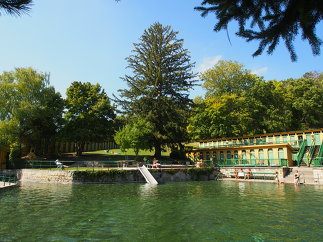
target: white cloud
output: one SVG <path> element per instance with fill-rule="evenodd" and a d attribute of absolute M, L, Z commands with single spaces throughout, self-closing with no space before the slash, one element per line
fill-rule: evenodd
<path fill-rule="evenodd" d="M 268 67 L 264 67 L 251 71 L 252 74 L 254 74 L 258 75 L 264 73 L 268 71 Z"/>
<path fill-rule="evenodd" d="M 201 64 L 197 67 L 196 71 L 201 73 L 207 70 L 208 69 L 212 68 L 215 64 L 217 64 L 222 57 L 221 55 L 216 55 L 218 56 L 211 57 L 207 57 L 203 59 Z"/>

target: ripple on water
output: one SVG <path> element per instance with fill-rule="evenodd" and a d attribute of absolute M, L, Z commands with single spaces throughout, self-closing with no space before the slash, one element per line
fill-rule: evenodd
<path fill-rule="evenodd" d="M 261 183 L 219 182 L 191 182 L 187 183 L 171 183 L 155 186 L 144 184 L 103 184 L 65 185 L 43 184 L 25 184 L 20 188 L 0 193 L 0 240 L 67 241 L 93 240 L 130 241 L 203 241 L 207 240 L 228 241 L 266 241 L 270 240 L 297 241 L 319 241 L 322 237 L 322 201 L 323 189 L 312 186 L 301 186 L 297 188 L 293 186 Z"/>

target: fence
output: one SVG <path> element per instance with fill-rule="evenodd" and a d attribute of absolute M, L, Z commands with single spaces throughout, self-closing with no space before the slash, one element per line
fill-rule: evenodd
<path fill-rule="evenodd" d="M 0 175 L 0 185 L 3 185 L 4 186 L 17 184 L 17 180 L 16 177 L 12 176 L 4 175 Z"/>
<path fill-rule="evenodd" d="M 76 169 L 83 168 L 92 169 L 100 167 L 100 168 L 107 167 L 118 167 L 122 166 L 122 161 L 58 161 L 62 164 L 57 166 L 56 161 L 52 160 L 53 161 L 45 160 L 27 160 L 29 161 L 25 161 L 25 162 L 24 168 L 35 169 L 68 169 L 66 168 Z"/>
<path fill-rule="evenodd" d="M 323 157 L 316 157 L 318 158 L 314 158 L 313 161 L 314 166 L 319 167 L 323 166 Z"/>
<path fill-rule="evenodd" d="M 232 143 L 229 142 L 225 144 L 210 144 L 208 143 L 197 146 L 192 146 L 193 149 L 200 149 L 219 148 L 238 147 L 249 146 L 260 145 L 264 145 L 283 144 L 288 144 L 295 148 L 299 148 L 304 142 L 302 141 L 289 142 L 285 141 L 274 141 L 276 142 L 270 141 L 272 142 L 267 141 L 263 141 L 249 142 L 250 141 L 246 142 Z M 307 144 L 305 141 L 305 146 Z"/>
<path fill-rule="evenodd" d="M 90 169 L 115 168 L 131 167 L 136 167 L 142 165 L 149 165 L 154 163 L 148 159 L 143 161 L 127 160 L 121 160 L 109 161 L 105 160 L 85 161 L 59 161 L 63 164 L 58 166 L 54 160 L 31 160 L 25 161 L 24 168 L 31 169 L 77 169 L 75 170 L 82 169 Z M 187 165 L 188 161 L 166 160 L 161 160 L 157 162 L 161 165 Z"/>
<path fill-rule="evenodd" d="M 215 161 L 209 160 L 203 161 L 204 164 L 210 166 L 210 165 L 226 167 L 237 166 L 241 166 L 260 167 L 271 167 L 275 166 L 276 167 L 287 166 L 288 161 L 286 160 L 288 159 L 227 159 L 225 160 L 213 160 Z"/>

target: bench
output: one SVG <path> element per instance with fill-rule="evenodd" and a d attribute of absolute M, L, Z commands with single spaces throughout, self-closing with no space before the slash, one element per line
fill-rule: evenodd
<path fill-rule="evenodd" d="M 253 179 L 261 178 L 265 180 L 265 178 L 270 178 L 274 179 L 276 174 L 276 173 L 257 172 L 252 172 L 250 178 L 250 179 L 254 178 Z M 238 173 L 238 178 L 244 178 L 245 180 L 247 173 L 248 172 L 243 172 L 244 174 L 242 177 L 239 171 Z M 229 172 L 228 175 L 230 177 L 234 177 L 235 179 L 235 172 Z"/>
<path fill-rule="evenodd" d="M 186 165 L 170 164 L 159 164 L 158 167 L 161 168 L 184 168 L 195 167 L 195 165 Z M 153 164 L 145 164 L 147 168 L 153 168 Z"/>
<path fill-rule="evenodd" d="M 251 176 L 251 178 L 257 179 L 256 178 L 256 177 L 260 177 L 265 180 L 265 178 L 270 178 L 274 179 L 276 174 L 277 173 L 271 173 L 257 172 L 253 172 Z"/>

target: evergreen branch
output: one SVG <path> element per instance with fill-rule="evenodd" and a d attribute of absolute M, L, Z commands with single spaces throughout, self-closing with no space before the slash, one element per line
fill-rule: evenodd
<path fill-rule="evenodd" d="M 29 11 L 32 3 L 32 0 L 0 0 L 0 9 L 2 9 L 7 13 L 11 15 L 16 15 L 20 16 L 23 13 L 25 13 Z M 1 12 L 0 14 L 1 16 Z"/>
<path fill-rule="evenodd" d="M 295 38 L 298 34 L 298 29 L 302 29 L 302 39 L 308 41 L 312 49 L 313 55 L 319 55 L 322 41 L 315 33 L 315 27 L 323 18 L 323 0 L 284 0 L 280 1 L 264 0 L 239 0 L 235 1 L 227 0 L 204 0 L 199 7 L 194 8 L 201 12 L 201 16 L 205 17 L 210 13 L 214 13 L 218 20 L 214 27 L 214 31 L 226 30 L 230 21 L 237 21 L 239 24 L 239 29 L 236 34 L 248 41 L 252 41 L 256 40 L 260 41 L 258 48 L 254 53 L 253 56 L 261 55 L 265 48 L 268 48 L 267 53 L 271 55 L 279 43 L 279 39 L 283 39 L 293 62 L 297 59 L 293 44 Z M 250 28 L 245 27 L 249 22 Z"/>

